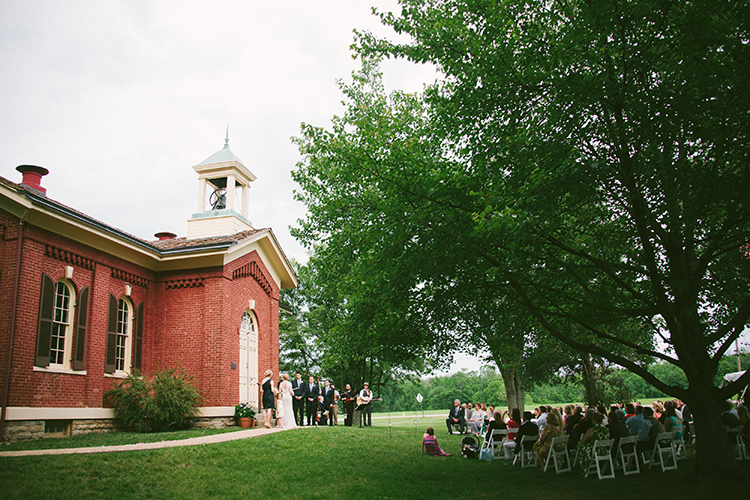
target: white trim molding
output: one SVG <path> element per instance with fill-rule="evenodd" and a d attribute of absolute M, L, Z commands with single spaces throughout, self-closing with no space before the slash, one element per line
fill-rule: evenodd
<path fill-rule="evenodd" d="M 114 419 L 114 410 L 110 408 L 48 408 L 26 407 L 7 407 L 6 421 L 45 420 L 81 420 Z M 227 407 L 199 407 L 198 410 L 201 417 L 234 417 L 234 406 Z"/>

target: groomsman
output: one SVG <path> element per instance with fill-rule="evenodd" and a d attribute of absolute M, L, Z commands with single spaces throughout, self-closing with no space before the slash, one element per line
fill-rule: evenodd
<path fill-rule="evenodd" d="M 329 426 L 333 426 L 333 411 L 332 407 L 334 403 L 334 389 L 330 385 L 330 379 L 325 379 L 324 383 L 324 387 L 322 393 L 324 400 L 324 407 L 328 414 L 328 419 L 327 421 Z"/>
<path fill-rule="evenodd" d="M 319 385 L 315 383 L 314 377 L 310 376 L 309 381 L 305 386 L 306 411 L 307 413 L 307 425 L 317 425 L 316 417 L 318 402 L 318 397 L 320 394 L 320 390 Z"/>
<path fill-rule="evenodd" d="M 304 426 L 305 401 L 305 393 L 306 395 L 305 385 L 300 372 L 296 372 L 295 378 L 292 382 L 293 394 L 293 412 L 298 426 Z"/>

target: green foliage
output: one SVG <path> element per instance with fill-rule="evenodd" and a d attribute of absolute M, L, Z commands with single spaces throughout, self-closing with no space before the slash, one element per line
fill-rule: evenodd
<path fill-rule="evenodd" d="M 167 368 L 156 373 L 150 378 L 132 374 L 104 394 L 115 410 L 115 426 L 126 429 L 135 429 L 141 432 L 158 432 L 190 428 L 198 415 L 197 406 L 202 400 L 200 392 L 193 383 L 194 377 L 186 373 L 183 369 Z"/>
<path fill-rule="evenodd" d="M 294 174 L 310 212 L 296 234 L 320 253 L 322 276 L 347 304 L 339 336 L 346 339 L 374 336 L 393 353 L 406 352 L 436 359 L 483 336 L 504 340 L 507 309 L 522 308 L 543 333 L 572 348 L 630 369 L 663 392 L 682 399 L 694 409 L 704 433 L 720 427 L 717 403 L 749 380 L 750 375 L 723 390 L 714 386 L 719 362 L 750 320 L 750 261 L 739 249 L 750 240 L 747 152 L 750 147 L 750 93 L 746 92 L 750 13 L 743 1 L 699 0 L 690 2 L 611 0 L 584 2 L 440 0 L 401 0 L 399 14 L 384 13 L 381 20 L 403 36 L 398 44 L 361 33 L 357 42 L 364 69 L 343 87 L 348 110 L 327 129 L 305 125 L 297 142 L 304 159 Z M 418 63 L 433 63 L 443 75 L 420 96 L 384 92 L 373 56 L 401 56 Z M 698 444 L 707 467 L 728 466 L 725 440 L 707 434 Z M 656 359 L 681 369 L 685 376 L 664 380 L 648 369 Z M 603 397 L 586 381 L 590 399 Z M 502 353 L 497 365 L 502 370 L 508 357 Z M 501 327 L 493 332 L 481 319 Z"/>

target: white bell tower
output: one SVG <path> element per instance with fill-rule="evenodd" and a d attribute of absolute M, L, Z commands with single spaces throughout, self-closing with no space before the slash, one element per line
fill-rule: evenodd
<path fill-rule="evenodd" d="M 256 176 L 245 167 L 237 156 L 229 150 L 228 127 L 224 147 L 193 168 L 199 176 L 199 183 L 197 203 L 197 210 L 188 221 L 187 239 L 192 239 L 231 235 L 244 230 L 254 229 L 248 217 L 250 182 L 256 181 Z"/>

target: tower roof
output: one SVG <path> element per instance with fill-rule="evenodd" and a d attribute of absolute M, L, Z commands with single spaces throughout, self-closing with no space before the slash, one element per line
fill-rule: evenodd
<path fill-rule="evenodd" d="M 227 162 L 236 162 L 244 166 L 244 164 L 230 149 L 228 143 L 229 143 L 228 134 L 228 126 L 227 129 L 227 135 L 226 135 L 224 147 L 210 156 L 198 165 L 204 165 Z"/>

